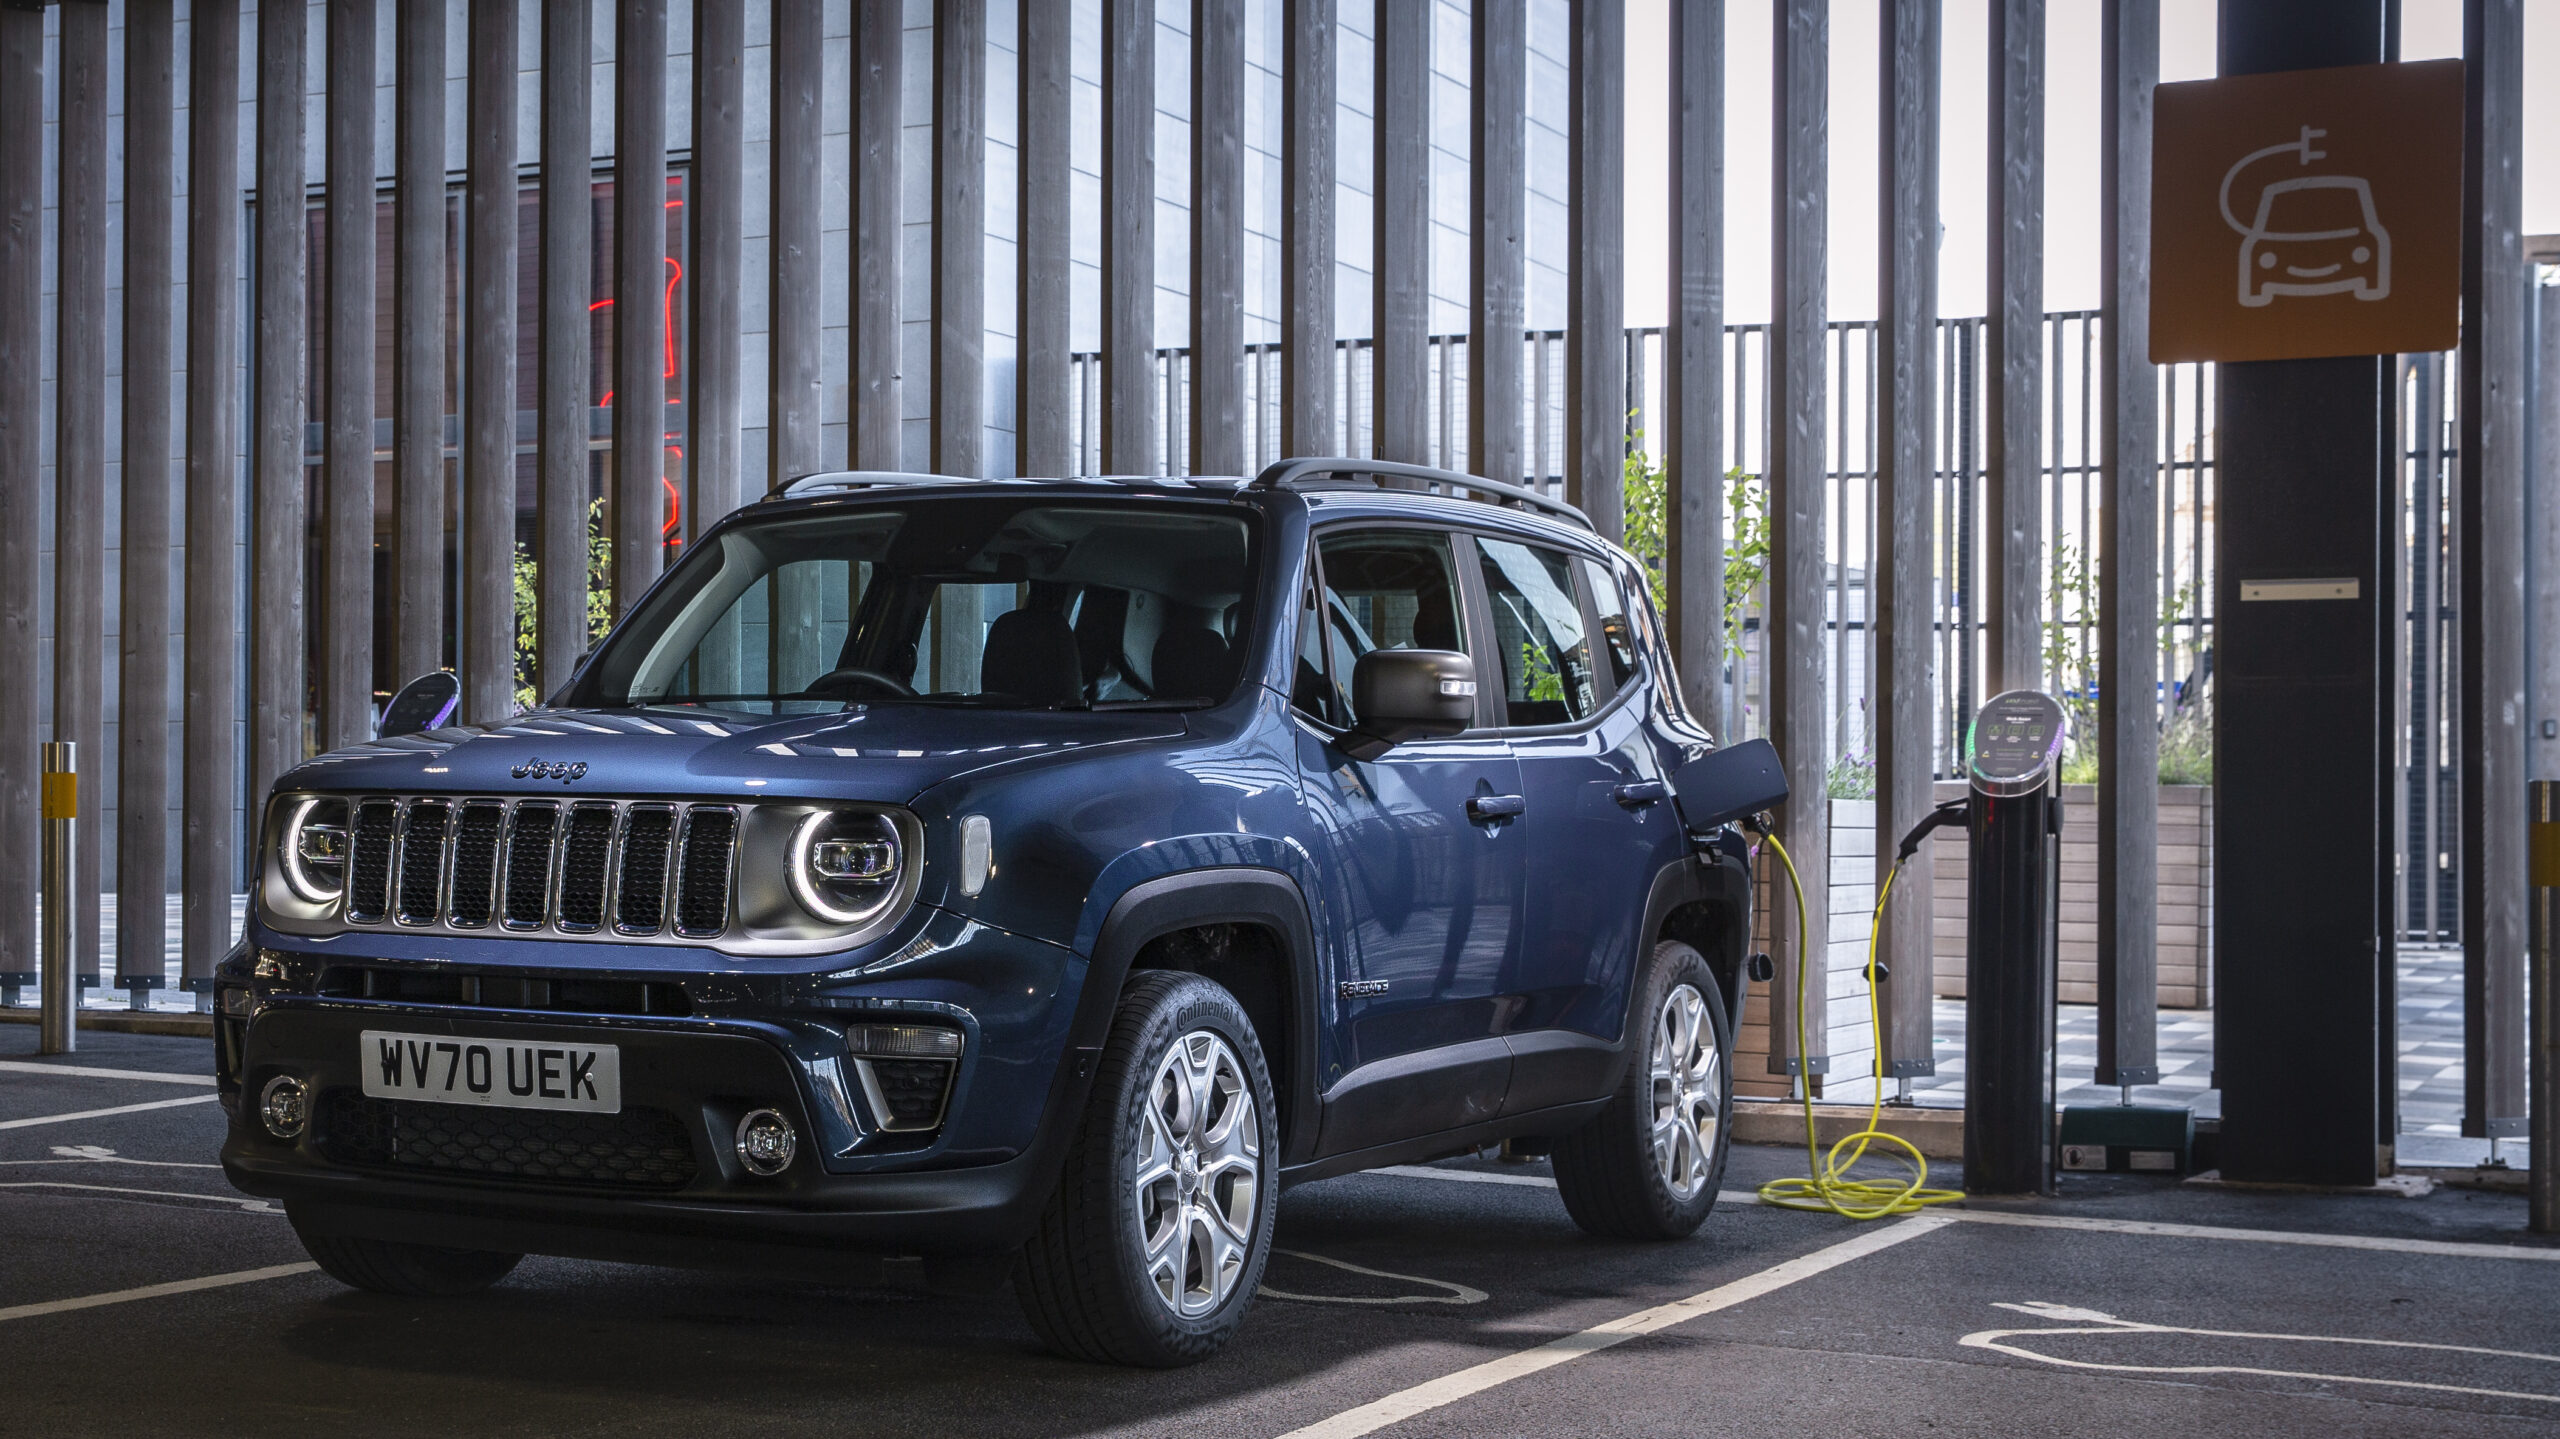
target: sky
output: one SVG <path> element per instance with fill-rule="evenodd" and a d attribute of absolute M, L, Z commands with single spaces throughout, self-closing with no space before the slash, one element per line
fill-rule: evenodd
<path fill-rule="evenodd" d="M 2100 0 L 2056 0 L 2047 13 L 2045 305 L 2048 310 L 2095 308 L 2099 302 Z M 1863 320 L 1875 315 L 1879 23 L 1876 0 L 1833 0 L 1830 38 L 1830 316 Z M 1947 316 L 1984 312 L 1989 0 L 1946 0 L 1942 53 L 1940 309 Z M 1762 321 L 1768 317 L 1771 5 L 1729 0 L 1727 15 L 1726 196 L 1725 268 L 1728 324 Z M 1628 18 L 1627 323 L 1654 326 L 1664 320 L 1667 260 L 1668 6 L 1677 0 L 1630 0 Z M 2525 0 L 2524 233 L 2560 233 L 2560 0 Z M 2206 79 L 2215 73 L 2216 0 L 2161 0 L 2161 79 Z M 2402 0 L 2404 60 L 2460 56 L 2461 0 Z"/>

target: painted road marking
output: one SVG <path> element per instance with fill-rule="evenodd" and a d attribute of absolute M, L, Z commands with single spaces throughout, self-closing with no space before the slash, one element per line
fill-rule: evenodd
<path fill-rule="evenodd" d="M 1526 1174 L 1513 1175 L 1470 1170 L 1445 1169 L 1416 1165 L 1391 1165 L 1364 1172 L 1397 1177 L 1434 1179 L 1461 1182 L 1536 1187 L 1551 1190 L 1557 1188 L 1553 1178 Z"/>
<path fill-rule="evenodd" d="M 67 1181 L 34 1180 L 30 1181 L 0 1181 L 0 1190 L 33 1189 L 67 1190 L 120 1195 L 135 1195 L 205 1202 L 238 1209 L 244 1212 L 281 1215 L 283 1211 L 264 1200 L 239 1196 L 107 1186 Z"/>
<path fill-rule="evenodd" d="M 214 1102 L 218 1095 L 201 1095 L 37 1117 L 0 1120 L 0 1130 L 16 1129 Z"/>
<path fill-rule="evenodd" d="M 2233 1375 L 2387 1387 L 2560 1404 L 2560 1394 L 2492 1389 L 2481 1387 L 2314 1371 L 2293 1371 L 2234 1365 L 2145 1365 L 2076 1360 L 2039 1352 L 2014 1341 L 2064 1335 L 2186 1335 L 2204 1338 L 2267 1341 L 2460 1354 L 2560 1364 L 2560 1355 L 2451 1344 L 2340 1336 L 2215 1330 L 2161 1325 L 2120 1319 L 2104 1312 L 2040 1302 L 2027 1304 L 2001 1303 L 1994 1306 L 2061 1323 L 2064 1327 L 1984 1330 L 1960 1337 L 1959 1344 L 2059 1367 L 2117 1373 L 2177 1375 Z"/>
<path fill-rule="evenodd" d="M 0 1072 L 16 1072 L 67 1076 L 81 1078 L 127 1080 L 184 1084 L 196 1086 L 213 1086 L 217 1080 L 210 1074 L 195 1074 L 48 1064 L 22 1061 L 0 1061 Z"/>
<path fill-rule="evenodd" d="M 1925 1214 L 1861 1231 L 1843 1241 L 1679 1301 L 1648 1309 L 1394 1393 L 1285 1434 L 1281 1439 L 1353 1439 L 1474 1394 L 1690 1320 L 1724 1310 L 1953 1223 L 1940 1214 Z"/>
<path fill-rule="evenodd" d="M 310 1261 L 203 1277 L 67 1299 L 4 1308 L 0 1308 L 0 1322 L 30 1318 L 276 1279 L 317 1271 L 318 1266 Z"/>
<path fill-rule="evenodd" d="M 1488 1296 L 1486 1292 L 1463 1284 L 1374 1269 L 1318 1254 L 1275 1247 L 1273 1252 L 1363 1275 L 1430 1286 L 1447 1292 L 1438 1294 L 1412 1294 L 1385 1296 L 1329 1296 L 1292 1293 L 1261 1286 L 1257 1292 L 1263 1296 L 1292 1301 L 1378 1306 L 1420 1304 L 1442 1304 L 1465 1305 L 1483 1302 Z"/>

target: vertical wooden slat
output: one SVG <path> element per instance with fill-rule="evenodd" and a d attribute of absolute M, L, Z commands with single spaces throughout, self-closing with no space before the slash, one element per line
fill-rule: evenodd
<path fill-rule="evenodd" d="M 2152 97 L 2159 70 L 2159 0 L 2107 0 L 2102 19 L 2101 168 L 2102 343 L 2100 385 L 2099 619 L 2098 1084 L 2157 1084 L 2158 784 L 2158 373 L 2148 360 Z"/>
<path fill-rule="evenodd" d="M 771 302 L 769 306 L 769 490 L 820 468 L 824 406 L 820 271 L 822 182 L 823 5 L 820 0 L 776 0 L 772 10 L 770 158 Z"/>
<path fill-rule="evenodd" d="M 1721 738 L 1736 737 L 1730 685 L 1725 681 L 1723 388 L 1724 0 L 1694 0 L 1669 8 L 1671 81 L 1669 287 L 1673 302 L 1663 353 L 1663 453 L 1666 476 L 1666 597 L 1671 613 L 1667 618 L 1684 703 Z"/>
<path fill-rule="evenodd" d="M 1071 27 L 1073 0 L 1019 0 L 1017 31 L 1019 103 L 1017 114 L 1017 469 L 1024 475 L 1063 475 L 1075 469 L 1070 365 Z"/>
<path fill-rule="evenodd" d="M 1895 843 L 1933 807 L 1933 541 L 1936 531 L 1935 418 L 1940 64 L 1940 0 L 1883 0 L 1881 8 L 1879 275 L 1876 376 L 1879 440 L 1871 596 L 1874 602 L 1876 856 L 1880 876 Z M 1883 924 L 1884 1075 L 1899 1079 L 1934 1074 L 1933 864 L 1925 851 L 1898 873 Z"/>
<path fill-rule="evenodd" d="M 935 473 L 976 478 L 984 475 L 984 333 L 986 114 L 986 0 L 937 0 L 933 36 L 935 79 L 933 94 L 932 173 L 934 268 L 931 282 L 932 464 Z"/>
<path fill-rule="evenodd" d="M 1769 736 L 1779 753 L 1793 795 L 1783 814 L 1783 836 L 1803 877 L 1809 901 L 1802 918 L 1788 896 L 1777 899 L 1774 932 L 1783 937 L 1773 989 L 1769 1072 L 1820 1074 L 1827 1069 L 1827 945 L 1828 813 L 1826 791 L 1829 725 L 1824 691 L 1827 489 L 1825 470 L 1825 378 L 1828 0 L 1775 0 L 1772 324 L 1769 337 L 1769 512 L 1773 553 L 1769 568 L 1766 680 Z M 1808 978 L 1801 999 L 1809 1054 L 1798 1055 L 1794 1022 L 1799 962 Z"/>
<path fill-rule="evenodd" d="M 2525 650 L 2530 662 L 2528 712 L 2531 723 L 2526 773 L 2531 779 L 2560 780 L 2560 285 L 2535 285 L 2532 372 L 2536 389 L 2526 405 L 2532 431 L 2528 449 L 2536 458 L 2537 475 L 2527 489 L 2529 590 Z M 2560 253 L 2545 253 L 2542 264 L 2560 264 Z"/>
<path fill-rule="evenodd" d="M 2459 557 L 2461 818 L 2465 1065 L 2463 1134 L 2476 1137 L 2521 1137 L 2526 1123 L 2525 865 L 2526 791 L 2524 412 L 2526 317 L 2531 294 L 2521 246 L 2522 186 L 2523 23 L 2520 0 L 2465 0 L 2466 109 L 2463 325 L 2459 349 Z"/>
<path fill-rule="evenodd" d="M 591 479 L 592 334 L 594 193 L 591 136 L 592 15 L 589 5 L 544 5 L 543 10 L 538 426 L 537 644 L 540 694 L 547 698 L 567 683 L 589 643 L 588 597 Z"/>
<path fill-rule="evenodd" d="M 171 0 L 129 0 L 124 31 L 124 151 L 125 155 L 119 609 L 117 982 L 138 1006 L 165 983 L 171 523 L 172 505 L 172 310 L 174 33 Z M 0 930 L 0 969 L 12 969 L 19 950 L 12 931 Z M 372 138 L 368 102 L 367 153 Z M 12 367 L 0 365 L 0 385 Z"/>
<path fill-rule="evenodd" d="M 256 834 L 265 796 L 276 777 L 306 757 L 304 637 L 306 348 L 307 344 L 303 108 L 307 11 L 301 6 L 271 5 L 258 11 L 255 407 L 251 541 L 250 720 L 248 784 L 249 831 Z"/>
<path fill-rule="evenodd" d="M 326 12 L 327 47 L 324 367 L 325 418 L 320 609 L 319 748 L 332 750 L 371 737 L 373 724 L 375 595 L 377 200 L 376 127 L 376 7 L 372 0 L 332 0 Z M 138 193 L 129 167 L 128 207 Z"/>
<path fill-rule="evenodd" d="M 1571 0 L 1568 325 L 1565 484 L 1567 501 L 1583 509 L 1603 537 L 1616 540 L 1623 534 L 1624 466 L 1629 421 L 1624 323 L 1623 214 L 1625 0 Z"/>
<path fill-rule="evenodd" d="M 742 291 L 743 287 L 745 0 L 694 0 L 692 164 L 688 171 L 690 263 L 685 285 L 689 298 L 689 390 L 687 396 L 686 500 L 683 533 L 689 542 L 746 499 L 742 467 Z"/>
<path fill-rule="evenodd" d="M 1191 155 L 1192 188 L 1190 306 L 1191 333 L 1190 472 L 1204 474 L 1242 474 L 1245 464 L 1243 253 L 1244 0 L 1192 0 Z M 1381 19 L 1398 12 L 1390 6 Z"/>
<path fill-rule="evenodd" d="M 1100 468 L 1107 473 L 1152 472 L 1156 407 L 1153 383 L 1155 189 L 1154 6 L 1141 0 L 1102 0 L 1104 27 L 1102 42 L 1102 182 L 1103 190 L 1101 343 L 1104 387 Z"/>
<path fill-rule="evenodd" d="M 616 41 L 615 244 L 613 403 L 613 611 L 617 620 L 626 615 L 662 570 L 667 506 L 664 482 L 666 419 L 666 201 L 667 189 L 666 138 L 667 0 L 619 0 Z"/>
<path fill-rule="evenodd" d="M 1335 454 L 1334 359 L 1336 30 L 1333 0 L 1283 0 L 1283 147 L 1281 432 L 1284 452 L 1291 455 Z"/>
<path fill-rule="evenodd" d="M 444 458 L 446 395 L 445 7 L 441 0 L 398 0 L 396 50 L 394 407 L 396 655 L 395 685 L 444 666 L 446 471 Z"/>
<path fill-rule="evenodd" d="M 855 0 L 855 94 L 853 98 L 853 190 L 850 461 L 855 469 L 895 470 L 901 467 L 900 312 L 902 225 L 902 5 L 896 0 Z"/>
<path fill-rule="evenodd" d="M 2041 684 L 2043 269 L 2044 0 L 1990 0 L 1989 208 L 1984 375 L 1985 478 L 1988 693 Z"/>
<path fill-rule="evenodd" d="M 29 677 L 38 671 L 40 436 L 42 195 L 43 14 L 0 7 L 0 674 Z M 35 983 L 38 971 L 35 902 L 39 848 L 36 797 L 41 718 L 35 684 L 0 684 L 0 985 L 14 1001 L 16 986 Z"/>
<path fill-rule="evenodd" d="M 73 956 L 79 986 L 95 986 L 99 967 L 100 833 L 98 795 L 102 792 L 104 499 L 106 476 L 106 255 L 108 12 L 103 4 L 83 3 L 63 7 L 60 40 L 57 281 L 58 300 L 56 376 L 54 738 L 75 742 L 81 770 L 73 870 Z M 293 439 L 298 496 L 300 434 Z M 295 77 L 299 81 L 299 26 L 296 22 Z M 300 543 L 298 506 L 291 537 Z M 297 174 L 295 219 L 300 210 Z M 299 234 L 290 249 L 299 256 Z"/>
<path fill-rule="evenodd" d="M 1512 484 L 1523 479 L 1521 367 L 1524 319 L 1524 289 L 1526 40 L 1524 0 L 1475 0 L 1471 41 L 1470 132 L 1470 322 L 1467 354 L 1468 470 L 1482 477 Z"/>
<path fill-rule="evenodd" d="M 240 317 L 238 0 L 198 0 L 191 17 L 187 385 L 184 847 L 182 878 L 182 956 L 185 987 L 208 1003 L 212 969 L 231 945 L 230 898 L 237 880 L 239 747 L 237 490 Z"/>
<path fill-rule="evenodd" d="M 517 0 L 471 0 L 467 20 L 467 100 L 469 123 L 464 319 L 465 363 L 462 584 L 459 604 L 463 716 L 471 724 L 499 724 L 515 710 L 513 567 L 515 547 L 516 294 L 518 214 L 516 170 Z"/>
<path fill-rule="evenodd" d="M 1376 7 L 1373 194 L 1375 255 L 1373 281 L 1373 452 L 1379 459 L 1418 464 L 1430 463 L 1429 312 L 1430 113 L 1432 5 L 1390 3 Z"/>

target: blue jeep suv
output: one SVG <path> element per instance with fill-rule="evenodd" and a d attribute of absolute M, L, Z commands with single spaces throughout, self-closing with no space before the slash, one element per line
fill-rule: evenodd
<path fill-rule="evenodd" d="M 1251 479 L 991 481 L 864 473 L 812 476 L 719 522 L 652 588 L 550 703 L 496 727 L 438 726 L 317 757 L 281 778 L 265 810 L 246 939 L 220 969 L 215 1000 L 227 1175 L 243 1191 L 280 1200 L 316 1262 L 351 1286 L 405 1294 L 476 1291 L 528 1253 L 821 1272 L 844 1256 L 907 1255 L 1004 1266 L 1040 1337 L 1064 1354 L 1150 1366 L 1199 1360 L 1231 1336 L 1260 1284 L 1282 1185 L 1495 1145 L 1549 1154 L 1570 1215 L 1595 1235 L 1664 1239 L 1691 1233 L 1717 1201 L 1752 902 L 1742 843 L 1724 823 L 1784 797 L 1764 744 L 1721 748 L 1683 708 L 1641 567 L 1562 504 L 1469 477 L 1358 460 L 1292 460 Z"/>

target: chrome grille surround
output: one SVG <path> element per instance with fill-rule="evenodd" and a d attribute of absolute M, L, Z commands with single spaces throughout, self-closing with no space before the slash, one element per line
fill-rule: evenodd
<path fill-rule="evenodd" d="M 740 811 L 733 804 L 644 801 L 521 799 L 440 796 L 365 796 L 355 801 L 363 883 L 350 883 L 335 917 L 349 926 L 627 938 L 716 939 L 732 929 Z"/>

